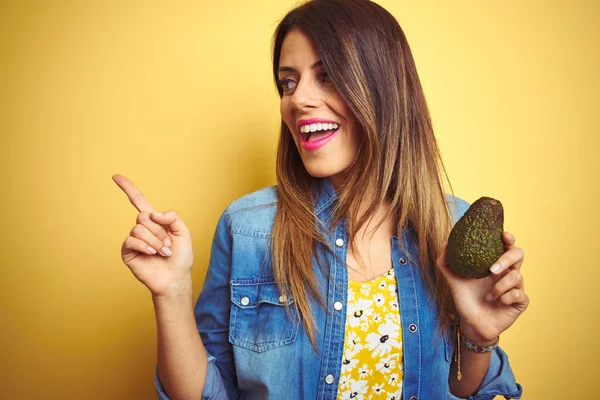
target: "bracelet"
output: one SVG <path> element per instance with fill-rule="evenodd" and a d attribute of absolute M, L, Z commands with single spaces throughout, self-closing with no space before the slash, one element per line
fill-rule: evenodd
<path fill-rule="evenodd" d="M 460 342 L 464 343 L 467 348 L 478 353 L 485 353 L 490 352 L 497 348 L 499 343 L 499 336 L 494 343 L 488 346 L 481 346 L 474 343 L 469 339 L 462 335 L 460 331 L 460 327 L 459 323 L 456 323 L 456 345 L 454 357 L 454 360 L 457 364 L 457 379 L 459 382 L 462 378 L 461 367 Z M 454 318 L 450 318 L 454 321 L 455 323 Z"/>
<path fill-rule="evenodd" d="M 461 340 L 464 345 L 469 349 L 478 353 L 484 353 L 491 352 L 498 347 L 499 341 L 499 337 L 497 338 L 495 342 L 490 345 L 486 346 L 481 346 L 472 342 L 471 339 L 467 338 L 464 334 L 461 334 Z"/>

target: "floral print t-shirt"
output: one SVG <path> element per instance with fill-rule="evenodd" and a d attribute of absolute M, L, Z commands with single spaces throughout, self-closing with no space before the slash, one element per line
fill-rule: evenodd
<path fill-rule="evenodd" d="M 392 269 L 379 277 L 367 282 L 349 281 L 344 354 L 338 389 L 338 399 L 368 399 L 402 400 L 403 366 L 402 335 L 398 295 L 394 270 Z"/>

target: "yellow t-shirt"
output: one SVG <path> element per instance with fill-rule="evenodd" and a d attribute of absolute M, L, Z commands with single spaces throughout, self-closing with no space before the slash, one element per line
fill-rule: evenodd
<path fill-rule="evenodd" d="M 402 336 L 397 287 L 393 268 L 380 277 L 368 282 L 349 281 L 344 354 L 338 389 L 338 399 L 393 399 L 400 400 L 402 396 L 403 370 L 403 359 Z"/>

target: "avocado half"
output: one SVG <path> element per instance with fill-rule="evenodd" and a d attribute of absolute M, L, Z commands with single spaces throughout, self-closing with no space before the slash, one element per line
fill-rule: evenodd
<path fill-rule="evenodd" d="M 447 260 L 453 271 L 464 277 L 479 279 L 489 275 L 491 265 L 504 253 L 504 244 L 502 238 L 504 219 L 503 207 L 500 201 L 489 197 L 482 197 L 475 201 L 453 227 L 449 236 L 447 248 Z"/>

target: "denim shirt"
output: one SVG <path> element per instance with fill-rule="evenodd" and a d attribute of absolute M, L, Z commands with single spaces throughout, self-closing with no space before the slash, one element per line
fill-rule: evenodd
<path fill-rule="evenodd" d="M 210 262 L 203 288 L 195 307 L 196 322 L 208 356 L 208 369 L 202 399 L 336 399 L 342 363 L 345 332 L 348 277 L 345 263 L 349 240 L 345 221 L 326 233 L 333 254 L 322 249 L 317 250 L 326 266 L 325 271 L 313 260 L 325 307 L 312 303 L 318 347 L 317 353 L 292 306 L 286 311 L 285 304 L 292 305 L 294 299 L 281 296 L 274 278 L 270 261 L 269 243 L 277 202 L 276 188 L 269 187 L 242 197 L 229 206 L 219 220 L 212 246 Z M 392 237 L 392 259 L 398 287 L 404 354 L 403 399 L 458 399 L 450 393 L 448 379 L 454 348 L 453 339 L 439 333 L 436 304 L 421 275 L 417 242 L 406 229 L 400 238 Z M 468 399 L 485 400 L 500 395 L 510 398 L 520 398 L 523 389 L 516 382 L 505 353 L 498 347 L 492 354 L 489 369 L 478 391 Z M 328 223 L 337 194 L 325 178 L 321 183 L 322 190 L 315 202 L 315 212 L 320 221 Z M 446 195 L 455 222 L 470 206 L 463 200 Z M 159 399 L 168 399 L 156 373 L 155 381 Z M 407 251 L 401 251 L 400 240 Z"/>

